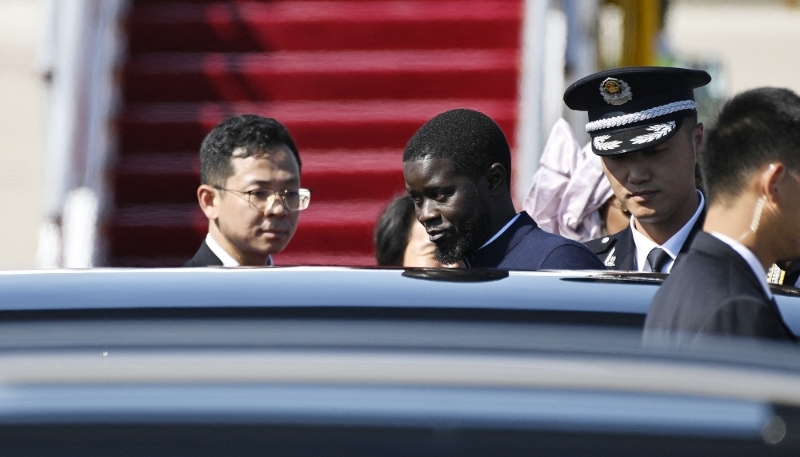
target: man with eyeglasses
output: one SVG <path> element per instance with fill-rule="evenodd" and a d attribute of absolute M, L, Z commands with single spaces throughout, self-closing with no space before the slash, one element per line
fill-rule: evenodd
<path fill-rule="evenodd" d="M 310 191 L 300 187 L 301 160 L 295 144 L 285 127 L 276 120 L 253 115 L 241 115 L 227 119 L 214 128 L 203 141 L 200 151 L 201 183 L 197 191 L 198 202 L 209 223 L 208 234 L 194 257 L 184 265 L 188 267 L 211 266 L 255 266 L 272 265 L 271 254 L 279 253 L 287 246 L 295 232 L 300 211 L 309 207 Z"/>

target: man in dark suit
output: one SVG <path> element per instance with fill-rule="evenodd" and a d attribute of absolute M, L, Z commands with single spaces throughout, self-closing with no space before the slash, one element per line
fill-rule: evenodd
<path fill-rule="evenodd" d="M 702 228 L 704 213 L 704 197 L 696 188 L 696 164 L 699 147 L 703 138 L 703 124 L 698 123 L 693 90 L 707 84 L 711 78 L 706 72 L 679 68 L 633 67 L 609 70 L 593 74 L 574 83 L 565 92 L 564 101 L 571 109 L 588 111 L 589 121 L 586 128 L 592 138 L 592 151 L 602 158 L 604 171 L 617 198 L 631 215 L 630 226 L 618 233 L 587 242 L 587 246 L 611 269 L 620 270 L 669 272 L 678 254 L 686 252 L 694 236 Z"/>
<path fill-rule="evenodd" d="M 558 269 L 604 269 L 603 265 L 591 251 L 581 244 L 557 235 L 549 234 L 540 229 L 526 212 L 516 213 L 511 197 L 510 188 L 511 155 L 508 143 L 500 127 L 486 115 L 473 110 L 457 109 L 440 114 L 423 125 L 410 140 L 404 152 L 404 176 L 408 193 L 414 202 L 417 217 L 436 246 L 435 257 L 445 265 L 463 261 L 467 267 L 496 268 L 519 270 Z"/>
<path fill-rule="evenodd" d="M 643 341 L 646 346 L 667 347 L 692 347 L 705 341 L 710 337 L 751 337 L 794 342 L 794 336 L 784 323 L 767 284 L 766 269 L 777 261 L 800 256 L 800 97 L 786 89 L 764 88 L 745 92 L 736 96 L 723 107 L 714 128 L 709 134 L 700 160 L 709 205 L 703 231 L 697 235 L 687 255 L 682 258 L 656 294 L 646 319 Z"/>
<path fill-rule="evenodd" d="M 299 212 L 308 207 L 311 192 L 300 187 L 301 162 L 294 142 L 285 127 L 276 120 L 253 115 L 241 115 L 227 119 L 214 128 L 203 141 L 200 151 L 201 183 L 197 191 L 198 202 L 209 222 L 208 234 L 194 257 L 184 265 L 189 267 L 210 266 L 255 266 L 272 264 L 271 254 L 281 252 L 290 241 L 296 229 Z"/>

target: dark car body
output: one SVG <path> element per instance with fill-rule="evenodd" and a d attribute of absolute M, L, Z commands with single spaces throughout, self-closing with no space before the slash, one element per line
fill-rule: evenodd
<path fill-rule="evenodd" d="M 729 343 L 703 352 L 671 353 L 641 349 L 641 324 L 661 276 L 589 272 L 516 272 L 460 270 L 297 268 L 55 271 L 0 273 L 0 441 L 3 455 L 615 455 L 796 455 L 800 448 L 800 361 L 792 347 Z M 778 301 L 790 324 L 800 300 L 787 288 Z"/>
<path fill-rule="evenodd" d="M 367 269 L 336 267 L 284 267 L 280 268 L 127 269 L 67 270 L 44 272 L 11 272 L 0 275 L 0 311 L 6 315 L 91 314 L 128 314 L 133 310 L 140 315 L 154 313 L 259 314 L 309 316 L 317 314 L 360 317 L 378 312 L 382 315 L 413 316 L 444 316 L 455 319 L 504 319 L 571 324 L 613 325 L 641 328 L 650 303 L 665 275 L 649 273 L 602 272 L 511 272 L 499 270 L 425 269 Z M 784 319 L 796 335 L 800 335 L 800 290 L 790 287 L 772 286 Z"/>

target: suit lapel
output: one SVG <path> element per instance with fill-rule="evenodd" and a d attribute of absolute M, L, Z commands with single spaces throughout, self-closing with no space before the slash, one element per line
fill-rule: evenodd
<path fill-rule="evenodd" d="M 208 246 L 204 240 L 194 257 L 183 266 L 192 266 L 196 267 L 207 266 L 221 266 L 223 265 L 222 261 L 218 258 Z"/>
<path fill-rule="evenodd" d="M 680 250 L 679 254 L 684 254 L 688 252 L 691 245 L 698 232 L 702 231 L 703 226 L 706 213 L 705 206 L 697 220 Z"/>
<path fill-rule="evenodd" d="M 208 246 L 206 242 L 204 241 L 198 253 L 203 261 L 208 265 L 222 266 L 223 262 L 218 258 Z"/>
<path fill-rule="evenodd" d="M 614 252 L 613 254 L 616 258 L 613 266 L 609 266 L 610 269 L 619 270 L 630 271 L 635 269 L 634 259 L 635 247 L 633 237 L 630 226 L 629 226 L 617 234 L 617 240 L 614 247 Z"/>

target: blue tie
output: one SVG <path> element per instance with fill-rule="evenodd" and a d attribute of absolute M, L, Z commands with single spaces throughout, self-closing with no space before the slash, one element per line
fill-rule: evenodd
<path fill-rule="evenodd" d="M 648 264 L 653 272 L 661 272 L 661 270 L 668 260 L 672 260 L 670 256 L 666 251 L 659 247 L 655 247 L 657 248 L 653 248 L 647 256 L 647 260 Z"/>

